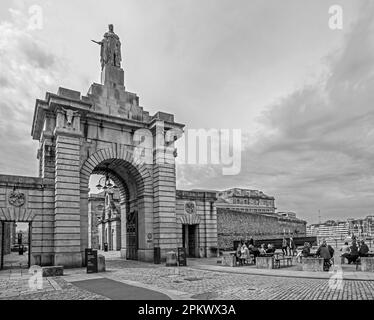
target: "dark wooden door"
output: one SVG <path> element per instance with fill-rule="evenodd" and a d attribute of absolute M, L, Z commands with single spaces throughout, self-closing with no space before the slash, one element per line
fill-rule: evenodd
<path fill-rule="evenodd" d="M 126 258 L 130 260 L 137 260 L 138 258 L 137 254 L 138 252 L 138 213 L 137 211 L 133 211 L 127 215 L 126 235 L 127 239 L 127 249 Z"/>
<path fill-rule="evenodd" d="M 188 253 L 190 257 L 196 257 L 196 226 L 194 225 L 189 225 L 188 228 Z"/>

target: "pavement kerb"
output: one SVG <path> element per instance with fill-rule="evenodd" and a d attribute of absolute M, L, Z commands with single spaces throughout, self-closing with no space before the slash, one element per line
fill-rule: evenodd
<path fill-rule="evenodd" d="M 268 271 L 263 269 L 262 273 L 256 270 L 247 270 L 245 271 L 241 269 L 237 268 L 212 266 L 210 265 L 201 265 L 197 266 L 196 265 L 192 266 L 188 266 L 192 269 L 210 271 L 215 272 L 230 273 L 251 275 L 266 276 L 279 277 L 300 278 L 317 279 L 328 280 L 334 274 L 326 272 L 323 276 L 316 272 L 316 275 L 306 274 L 301 274 L 295 272 L 302 272 L 300 271 L 293 271 L 296 273 L 290 274 L 286 273 L 282 274 L 270 272 L 265 272 Z M 343 273 L 343 280 L 362 281 L 374 281 L 374 273 L 370 276 L 373 278 L 365 279 L 357 275 L 349 275 Z"/>

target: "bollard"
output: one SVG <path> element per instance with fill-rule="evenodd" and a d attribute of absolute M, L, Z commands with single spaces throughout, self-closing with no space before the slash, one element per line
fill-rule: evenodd
<path fill-rule="evenodd" d="M 101 255 L 98 255 L 98 272 L 105 272 L 106 270 L 105 256 Z"/>
<path fill-rule="evenodd" d="M 169 267 L 173 267 L 177 266 L 177 256 L 175 252 L 173 251 L 171 251 L 166 253 L 166 266 Z"/>

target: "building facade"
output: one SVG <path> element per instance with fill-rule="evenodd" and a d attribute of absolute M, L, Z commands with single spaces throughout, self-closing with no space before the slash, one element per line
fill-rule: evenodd
<path fill-rule="evenodd" d="M 218 245 L 220 249 L 229 250 L 233 248 L 234 241 L 247 240 L 251 237 L 258 240 L 272 239 L 292 236 L 295 237 L 302 237 L 306 236 L 306 221 L 295 218 L 287 217 L 276 214 L 252 213 L 239 210 L 233 210 L 221 208 L 217 208 L 217 219 L 218 241 Z"/>
<path fill-rule="evenodd" d="M 295 212 L 276 212 L 275 197 L 266 195 L 263 191 L 238 188 L 234 188 L 217 192 L 217 202 L 216 200 L 217 215 L 218 245 L 220 249 L 232 249 L 234 241 L 243 240 L 247 240 L 251 237 L 260 240 L 278 238 L 285 236 L 306 236 L 306 222 L 297 218 Z"/>
<path fill-rule="evenodd" d="M 275 201 L 274 197 L 266 195 L 262 191 L 245 189 L 237 188 L 234 188 L 223 191 L 217 192 L 218 201 L 216 203 L 217 208 L 223 209 L 236 210 L 244 212 L 270 214 L 275 213 L 276 208 L 275 205 Z"/>
<path fill-rule="evenodd" d="M 96 194 L 90 194 L 88 199 L 89 207 L 89 246 L 94 249 L 104 250 L 104 245 L 106 244 L 108 251 L 119 251 L 121 248 L 121 221 L 120 198 L 119 191 L 115 190 L 114 192 L 103 192 Z"/>
<path fill-rule="evenodd" d="M 367 216 L 366 218 L 360 219 L 355 219 L 351 218 L 344 221 L 340 221 L 330 220 L 323 223 L 316 224 L 312 224 L 307 226 L 307 234 L 311 236 L 316 236 L 322 238 L 328 238 L 340 240 L 343 240 L 353 235 L 360 238 L 374 238 L 374 216 Z"/>

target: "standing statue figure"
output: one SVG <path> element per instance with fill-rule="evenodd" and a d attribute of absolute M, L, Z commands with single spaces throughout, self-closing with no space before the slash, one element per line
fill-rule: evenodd
<path fill-rule="evenodd" d="M 104 40 L 100 41 L 91 40 L 95 43 L 99 44 L 101 47 L 101 64 L 102 70 L 105 65 L 113 66 L 117 67 L 121 67 L 121 63 L 122 59 L 121 54 L 121 43 L 119 37 L 114 32 L 114 28 L 113 24 L 109 24 L 109 31 L 104 34 Z"/>

